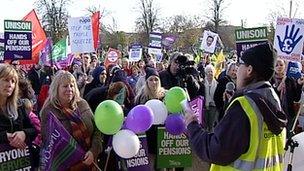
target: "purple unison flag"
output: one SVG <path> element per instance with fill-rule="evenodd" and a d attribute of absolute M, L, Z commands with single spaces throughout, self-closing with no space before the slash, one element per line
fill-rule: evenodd
<path fill-rule="evenodd" d="M 74 164 L 82 160 L 86 152 L 79 146 L 75 140 L 67 131 L 62 125 L 58 119 L 57 119 L 51 111 L 48 116 L 47 124 L 48 136 L 41 151 L 41 162 L 43 169 L 41 169 L 47 171 L 52 170 L 56 170 L 61 171 L 65 170 Z"/>
<path fill-rule="evenodd" d="M 71 54 L 68 54 L 66 58 L 59 60 L 61 61 L 57 61 L 56 60 L 55 65 L 58 69 L 63 69 L 71 65 L 74 59 L 74 54 L 70 53 Z"/>
<path fill-rule="evenodd" d="M 48 37 L 45 45 L 45 46 L 41 52 L 40 60 L 39 62 L 44 65 L 47 66 L 51 66 L 52 64 L 51 60 L 52 44 L 52 40 L 49 38 Z"/>
<path fill-rule="evenodd" d="M 191 109 L 197 116 L 198 114 L 199 123 L 203 125 L 205 125 L 205 117 L 203 107 L 204 101 L 204 97 L 200 96 L 198 96 L 198 97 L 191 101 L 189 103 Z"/>

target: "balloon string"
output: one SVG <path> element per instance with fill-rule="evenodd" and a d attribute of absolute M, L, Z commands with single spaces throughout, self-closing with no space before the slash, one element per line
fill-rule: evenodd
<path fill-rule="evenodd" d="M 102 171 L 94 161 L 93 162 L 94 166 L 96 167 L 98 171 Z"/>

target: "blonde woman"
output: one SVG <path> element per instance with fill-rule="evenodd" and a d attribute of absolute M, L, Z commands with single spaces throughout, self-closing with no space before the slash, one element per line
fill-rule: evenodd
<path fill-rule="evenodd" d="M 135 98 L 135 105 L 141 104 L 145 104 L 148 100 L 153 99 L 157 99 L 161 100 L 164 98 L 165 94 L 165 89 L 161 87 L 161 84 L 158 72 L 153 68 L 147 67 L 146 70 L 146 74 L 145 78 L 146 80 L 144 85 L 140 90 L 136 97 Z M 155 158 L 157 150 L 157 126 L 154 125 L 146 132 L 148 145 L 149 158 L 152 164 L 153 167 L 154 165 L 154 170 L 156 170 L 155 163 Z"/>
<path fill-rule="evenodd" d="M 143 104 L 147 102 L 148 100 L 153 99 L 158 99 L 162 100 L 165 94 L 165 89 L 161 87 L 161 84 L 158 72 L 153 68 L 147 67 L 146 72 L 145 78 L 146 80 L 144 86 L 142 87 L 141 88 L 135 98 L 135 105 L 139 104 Z"/>
<path fill-rule="evenodd" d="M 42 143 L 42 148 L 45 147 L 44 143 L 49 133 L 47 129 L 47 117 L 51 111 L 58 119 L 61 123 L 66 129 L 75 139 L 78 143 L 86 152 L 85 157 L 68 170 L 92 170 L 94 161 L 102 149 L 102 140 L 101 133 L 97 129 L 95 125 L 92 112 L 87 102 L 80 97 L 75 78 L 72 74 L 66 71 L 59 71 L 53 80 L 50 86 L 49 92 L 49 96 L 46 101 L 42 109 L 41 114 L 41 130 L 43 145 Z"/>
<path fill-rule="evenodd" d="M 15 148 L 22 149 L 26 148 L 27 144 L 26 143 L 32 142 L 36 136 L 36 131 L 34 127 L 31 123 L 24 109 L 17 107 L 17 101 L 19 93 L 19 88 L 18 83 L 19 81 L 18 74 L 14 68 L 10 65 L 6 64 L 0 64 L 0 138 L 0 144 L 7 144 Z"/>

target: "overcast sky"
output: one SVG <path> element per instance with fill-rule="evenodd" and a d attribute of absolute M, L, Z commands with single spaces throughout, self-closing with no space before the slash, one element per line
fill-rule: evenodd
<path fill-rule="evenodd" d="M 225 5 L 226 7 L 224 11 L 225 17 L 229 24 L 236 25 L 240 25 L 242 18 L 246 23 L 246 27 L 256 27 L 260 26 L 264 23 L 268 23 L 269 19 L 269 12 L 280 10 L 282 14 L 288 14 L 290 0 L 225 0 Z M 72 0 L 72 4 L 68 8 L 69 12 L 72 17 L 79 17 L 87 14 L 86 8 L 90 6 L 96 6 L 101 10 L 105 9 L 107 11 L 107 15 L 102 18 L 102 22 L 108 24 L 112 24 L 112 18 L 114 18 L 117 24 L 117 29 L 120 31 L 125 31 L 129 32 L 134 31 L 134 24 L 135 20 L 139 14 L 137 8 L 139 0 Z M 186 15 L 198 15 L 202 16 L 206 15 L 208 0 L 154 0 L 154 4 L 160 9 L 160 18 L 168 17 L 179 14 Z M 1 0 L 0 13 L 0 23 L 3 23 L 3 19 L 8 19 L 19 20 L 35 7 L 33 3 L 37 0 Z M 304 6 L 303 0 L 293 0 L 294 7 L 292 12 L 296 13 L 295 18 L 304 18 L 303 12 Z M 0 32 L 3 32 L 3 24 L 0 24 Z"/>

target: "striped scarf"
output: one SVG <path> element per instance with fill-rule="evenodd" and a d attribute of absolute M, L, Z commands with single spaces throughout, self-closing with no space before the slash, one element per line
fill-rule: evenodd
<path fill-rule="evenodd" d="M 75 111 L 74 109 L 74 111 L 69 108 L 68 108 L 61 106 L 61 108 L 66 117 L 69 119 L 71 125 L 72 131 L 72 135 L 75 139 L 85 151 L 88 151 L 91 145 L 91 139 L 87 128 L 85 124 L 82 120 L 80 116 L 81 115 L 78 107 Z"/>

